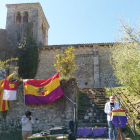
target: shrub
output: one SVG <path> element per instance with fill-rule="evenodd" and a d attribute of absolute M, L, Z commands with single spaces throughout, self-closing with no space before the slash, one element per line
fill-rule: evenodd
<path fill-rule="evenodd" d="M 65 54 L 59 54 L 55 55 L 56 61 L 56 63 L 54 63 L 54 67 L 56 67 L 57 71 L 61 72 L 60 73 L 60 77 L 64 78 L 68 78 L 72 77 L 72 75 L 75 71 L 77 69 L 78 65 L 75 64 L 74 60 L 75 56 L 74 51 L 75 53 L 75 50 L 73 46 L 69 46 L 71 47 L 67 47 L 64 53 Z"/>

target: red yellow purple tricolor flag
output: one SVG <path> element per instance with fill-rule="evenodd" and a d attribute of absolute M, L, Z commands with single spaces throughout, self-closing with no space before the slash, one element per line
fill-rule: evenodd
<path fill-rule="evenodd" d="M 126 115 L 125 110 L 113 110 L 112 113 L 111 120 L 112 118 L 112 123 L 113 123 L 115 127 L 125 127 L 126 123 L 127 123 L 127 119 Z"/>
<path fill-rule="evenodd" d="M 0 79 L 0 111 L 4 111 L 9 110 L 8 105 L 8 101 L 7 100 L 3 100 L 4 84 L 4 81 L 6 80 L 2 79 L 4 80 Z"/>
<path fill-rule="evenodd" d="M 25 103 L 26 105 L 33 104 L 46 104 L 52 102 L 57 99 L 63 95 L 63 92 L 60 86 L 59 75 L 59 73 L 58 73 L 50 78 L 43 80 L 28 79 L 23 81 L 24 83 L 24 87 Z"/>

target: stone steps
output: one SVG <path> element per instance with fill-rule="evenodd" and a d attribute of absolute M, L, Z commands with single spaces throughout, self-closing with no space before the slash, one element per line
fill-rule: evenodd
<path fill-rule="evenodd" d="M 101 127 L 108 127 L 108 124 L 106 123 L 80 123 L 79 122 L 78 127 L 96 127 L 94 126 Z"/>
<path fill-rule="evenodd" d="M 90 121 L 90 118 L 89 121 L 83 120 L 82 123 L 87 123 L 85 122 L 89 123 L 87 122 L 94 123 L 107 123 L 107 120 L 105 119 L 94 119 Z"/>
<path fill-rule="evenodd" d="M 79 99 L 80 99 L 81 103 L 79 106 L 80 107 L 80 111 L 78 112 L 78 116 L 79 120 L 78 123 L 78 127 L 86 127 L 84 126 L 91 127 L 97 126 L 100 127 L 107 127 L 106 113 L 104 113 L 104 109 L 105 103 L 109 100 L 106 94 L 104 89 L 86 89 L 82 90 L 85 93 L 81 94 L 81 95 Z"/>

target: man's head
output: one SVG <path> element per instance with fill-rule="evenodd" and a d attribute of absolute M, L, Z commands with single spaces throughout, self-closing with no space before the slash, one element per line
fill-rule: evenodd
<path fill-rule="evenodd" d="M 110 102 L 113 103 L 114 103 L 115 97 L 113 94 L 111 97 L 110 95 Z"/>
<path fill-rule="evenodd" d="M 31 112 L 30 111 L 26 111 L 25 114 L 28 119 L 31 115 Z"/>

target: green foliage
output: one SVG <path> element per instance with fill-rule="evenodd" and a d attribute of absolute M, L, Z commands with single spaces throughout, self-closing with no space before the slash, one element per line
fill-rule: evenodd
<path fill-rule="evenodd" d="M 116 92 L 118 94 L 122 94 L 120 92 Z"/>
<path fill-rule="evenodd" d="M 105 88 L 105 91 L 108 96 L 111 96 L 110 89 L 111 88 Z"/>
<path fill-rule="evenodd" d="M 110 92 L 106 92 L 107 95 L 110 96 L 111 96 L 111 93 Z"/>
<path fill-rule="evenodd" d="M 134 114 L 134 115 L 136 119 L 139 119 L 139 115 L 136 111 Z"/>
<path fill-rule="evenodd" d="M 139 48 L 140 44 L 139 38 L 140 34 L 140 29 L 137 27 L 131 27 L 127 22 L 123 22 L 120 20 L 122 30 L 120 30 L 122 34 L 121 35 L 118 41 L 122 41 L 113 45 L 112 53 L 112 57 L 110 60 L 115 75 L 119 81 L 118 83 L 123 85 L 126 86 L 130 93 L 135 93 L 138 95 L 140 95 L 140 46 Z"/>
<path fill-rule="evenodd" d="M 134 111 L 130 108 L 128 108 L 129 113 L 130 112 L 132 112 Z"/>
<path fill-rule="evenodd" d="M 5 61 L 1 61 L 0 59 L 0 69 L 4 69 L 2 68 L 7 69 L 5 68 L 12 69 L 18 69 L 18 67 L 16 67 L 10 66 L 9 62 L 12 61 L 17 61 L 19 59 L 17 58 L 12 58 Z"/>
<path fill-rule="evenodd" d="M 124 100 L 128 103 L 130 103 L 130 101 L 128 99 Z"/>
<path fill-rule="evenodd" d="M 18 46 L 16 51 L 17 53 L 18 58 L 19 58 L 17 62 L 18 62 L 18 66 L 19 66 L 18 72 L 19 76 L 23 78 L 24 79 L 28 78 L 30 79 L 35 77 L 37 71 L 39 58 L 38 50 L 36 42 L 33 37 L 32 28 L 32 26 L 31 25 L 27 25 L 27 26 L 24 31 L 24 36 L 25 36 L 23 41 L 20 40 L 19 42 L 20 42 Z"/>
<path fill-rule="evenodd" d="M 65 78 L 70 78 L 77 68 L 78 67 L 75 63 L 74 60 L 75 56 L 74 51 L 75 53 L 75 50 L 73 46 L 69 46 L 71 47 L 67 47 L 64 53 L 65 54 L 59 54 L 55 55 L 56 61 L 56 63 L 54 63 L 54 67 L 56 67 L 57 71 L 61 72 L 60 73 L 60 77 Z"/>

